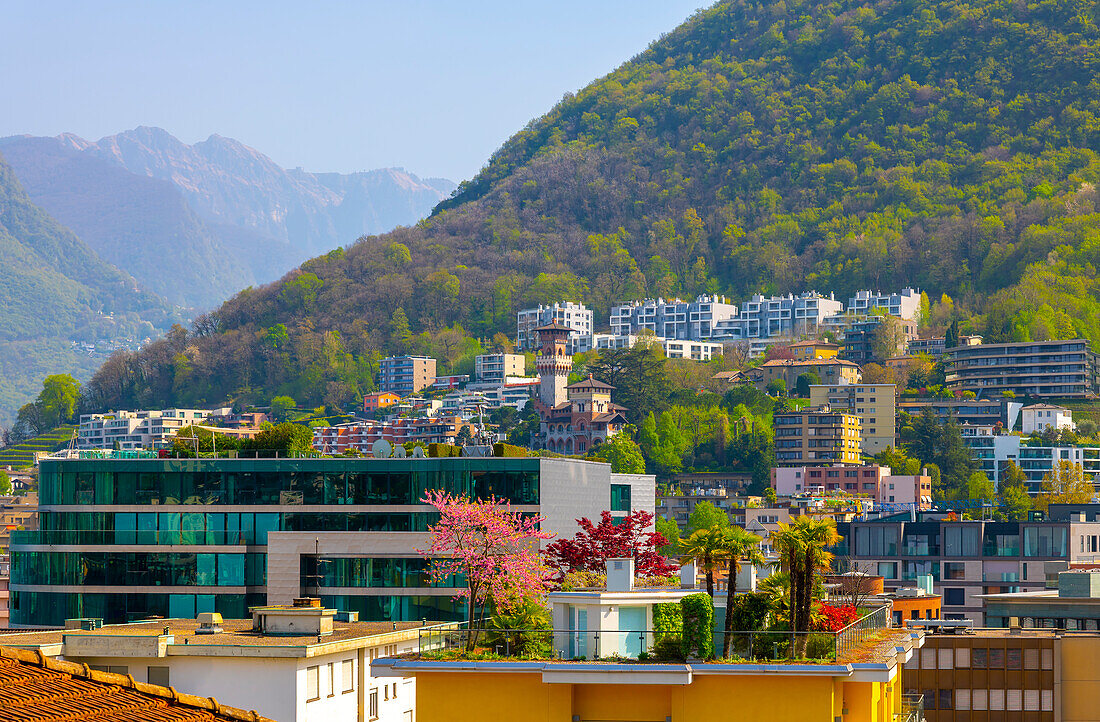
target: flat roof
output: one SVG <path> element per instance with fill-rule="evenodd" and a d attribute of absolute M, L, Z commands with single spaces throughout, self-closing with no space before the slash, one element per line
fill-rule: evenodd
<path fill-rule="evenodd" d="M 200 625 L 196 619 L 164 619 L 121 624 L 107 625 L 95 630 L 67 629 L 26 632 L 0 632 L 0 645 L 18 647 L 37 647 L 64 643 L 64 636 L 127 637 L 156 637 L 162 635 L 166 626 L 175 639 L 174 646 L 215 647 L 308 647 L 368 639 L 416 629 L 423 626 L 421 622 L 334 622 L 332 634 L 322 636 L 312 635 L 295 636 L 264 634 L 252 631 L 253 623 L 251 619 L 226 619 L 221 624 L 222 634 L 195 634 Z"/>

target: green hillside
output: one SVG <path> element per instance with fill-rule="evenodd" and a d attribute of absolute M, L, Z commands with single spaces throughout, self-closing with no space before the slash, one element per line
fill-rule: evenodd
<path fill-rule="evenodd" d="M 27 440 L 19 444 L 0 449 L 0 467 L 9 466 L 16 468 L 28 467 L 33 465 L 35 452 L 51 452 L 67 448 L 69 444 L 76 427 L 71 425 L 56 428 L 50 431 Z"/>
<path fill-rule="evenodd" d="M 92 406 L 217 402 L 227 397 L 262 401 L 278 391 L 310 405 L 363 390 L 375 354 L 409 345 L 399 308 L 413 333 L 460 324 L 470 334 L 514 333 L 515 310 L 541 301 L 584 300 L 602 317 L 613 302 L 648 296 L 797 291 L 813 288 L 843 296 L 859 288 L 921 287 L 935 300 L 930 321 L 941 326 L 954 318 L 991 340 L 1085 336 L 1100 343 L 1098 176 L 1100 172 L 1100 62 L 1096 4 L 1082 0 L 1052 0 L 1027 5 L 1007 0 L 906 0 L 890 3 L 733 0 L 701 11 L 632 60 L 565 100 L 507 141 L 480 173 L 418 226 L 370 238 L 310 261 L 278 283 L 244 291 L 200 322 L 192 336 L 179 335 L 103 367 L 89 389 Z"/>
<path fill-rule="evenodd" d="M 169 306 L 152 294 L 139 288 L 133 279 L 101 259 L 77 237 L 31 202 L 10 168 L 0 156 L 0 302 L 0 421 L 10 421 L 20 405 L 32 399 L 44 376 L 51 373 L 70 373 L 86 379 L 98 363 L 87 353 L 73 349 L 73 341 L 94 345 L 138 340 L 163 333 L 175 316 Z"/>

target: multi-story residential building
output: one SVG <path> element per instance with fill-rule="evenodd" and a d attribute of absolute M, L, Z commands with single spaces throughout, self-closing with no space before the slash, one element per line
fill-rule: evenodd
<path fill-rule="evenodd" d="M 364 395 L 363 402 L 363 411 L 366 413 L 372 413 L 377 411 L 394 405 L 399 402 L 401 397 L 397 394 L 391 391 L 382 391 Z"/>
<path fill-rule="evenodd" d="M 791 337 L 816 333 L 826 318 L 843 313 L 843 304 L 831 296 L 825 297 L 810 290 L 799 295 L 775 296 L 768 298 L 758 294 L 741 303 L 738 315 L 714 323 L 712 337 L 716 340 L 735 340 Z"/>
<path fill-rule="evenodd" d="M 855 314 L 870 314 L 878 308 L 893 316 L 911 321 L 917 321 L 920 314 L 920 292 L 912 288 L 905 288 L 901 292 L 885 293 L 878 291 L 865 290 L 857 291 L 855 296 L 850 297 L 846 311 Z"/>
<path fill-rule="evenodd" d="M 38 508 L 38 493 L 31 492 L 22 495 L 0 496 L 0 551 L 6 551 L 10 545 L 10 535 L 12 531 L 22 529 L 37 530 Z"/>
<path fill-rule="evenodd" d="M 1086 479 L 1091 481 L 1100 491 L 1100 448 L 1076 445 L 1056 446 L 1034 445 L 1027 439 L 1014 434 L 998 434 L 993 427 L 964 425 L 960 430 L 964 444 L 970 449 L 980 468 L 997 485 L 1009 461 L 1014 463 L 1025 473 L 1027 490 L 1034 495 L 1041 493 L 1042 479 L 1063 461 L 1080 466 Z"/>
<path fill-rule="evenodd" d="M 169 445 L 180 428 L 193 425 L 200 425 L 217 412 L 207 409 L 166 409 L 162 410 L 117 411 L 101 414 L 84 414 L 80 416 L 76 442 L 76 447 L 80 449 L 112 449 L 117 448 L 122 450 L 159 448 Z"/>
<path fill-rule="evenodd" d="M 777 462 L 781 466 L 831 466 L 839 464 L 861 465 L 860 437 L 861 431 L 859 416 L 842 411 L 835 411 L 826 406 L 774 414 L 773 422 Z"/>
<path fill-rule="evenodd" d="M 1023 404 L 1006 399 L 952 399 L 902 398 L 898 403 L 898 411 L 917 416 L 921 415 L 927 407 L 940 419 L 953 418 L 957 423 L 962 424 L 995 426 L 999 424 L 1003 429 L 1012 430 L 1016 426 Z"/>
<path fill-rule="evenodd" d="M 659 516 L 676 521 L 682 530 L 685 527 L 691 514 L 700 502 L 708 502 L 724 512 L 734 521 L 736 504 L 732 496 L 724 489 L 701 489 L 699 490 L 681 490 L 677 493 L 659 494 L 656 500 L 655 506 L 656 512 Z"/>
<path fill-rule="evenodd" d="M 228 618 L 246 618 L 250 607 L 288 603 L 301 596 L 320 597 L 324 606 L 358 613 L 364 621 L 458 620 L 465 612 L 454 581 L 431 582 L 422 553 L 435 512 L 420 501 L 427 490 L 440 489 L 473 498 L 494 496 L 510 501 L 517 509 L 543 515 L 542 529 L 569 538 L 579 529 L 576 518 L 596 518 L 606 509 L 622 517 L 629 510 L 654 511 L 654 477 L 613 474 L 608 464 L 569 459 L 534 458 L 458 457 L 451 458 L 143 459 L 44 459 L 40 464 L 40 530 L 12 534 L 11 624 L 60 627 L 67 618 L 92 617 L 111 623 L 158 617 L 184 620 L 202 612 L 217 612 Z"/>
<path fill-rule="evenodd" d="M 838 492 L 868 498 L 875 502 L 874 506 L 892 510 L 899 510 L 903 508 L 922 510 L 931 508 L 931 477 L 924 473 L 916 475 L 893 474 L 890 467 L 872 464 L 855 467 L 847 466 L 816 468 L 802 466 L 771 469 L 771 484 L 778 496 L 792 496 L 808 494 L 830 495 Z"/>
<path fill-rule="evenodd" d="M 709 361 L 718 356 L 723 355 L 724 347 L 721 343 L 691 340 L 677 340 L 657 337 L 646 333 L 641 335 L 594 334 L 591 338 L 591 349 L 598 350 L 631 348 L 640 343 L 659 345 L 668 358 L 684 358 L 700 361 Z"/>
<path fill-rule="evenodd" d="M 34 652 L 42 658 L 63 660 L 95 670 L 111 671 L 140 683 L 153 684 L 212 699 L 283 722 L 321 722 L 365 720 L 380 722 L 405 722 L 415 715 L 415 681 L 372 678 L 369 665 L 374 658 L 417 651 L 422 622 L 358 622 L 354 615 L 314 606 L 319 600 L 303 598 L 293 606 L 263 606 L 254 608 L 249 619 L 217 619 L 214 615 L 87 628 L 29 632 L 0 636 L 0 645 Z M 170 717 L 179 720 L 203 719 L 199 717 Z M 114 719 L 142 719 L 138 717 L 110 717 Z"/>
<path fill-rule="evenodd" d="M 827 405 L 834 409 L 842 409 L 859 416 L 861 423 L 861 440 L 864 453 L 873 455 L 896 445 L 896 386 L 892 384 L 859 384 L 810 385 L 810 405 L 815 406 Z"/>
<path fill-rule="evenodd" d="M 903 352 L 909 339 L 916 337 L 917 325 L 915 321 L 902 318 L 893 321 L 901 327 L 895 339 L 890 340 L 883 356 L 883 351 L 876 339 L 880 326 L 885 322 L 882 316 L 871 316 L 864 320 L 851 323 L 843 333 L 843 346 L 840 354 L 842 358 L 862 364 L 872 362 L 882 362 Z"/>
<path fill-rule="evenodd" d="M 525 357 L 520 354 L 495 353 L 475 356 L 475 381 L 480 384 L 489 383 L 499 385 L 503 385 L 513 378 L 523 378 L 525 374 Z"/>
<path fill-rule="evenodd" d="M 438 443 L 454 444 L 459 433 L 465 428 L 472 434 L 476 431 L 473 426 L 465 422 L 460 409 L 450 409 L 457 412 L 452 416 L 404 417 L 396 418 L 386 421 L 360 421 L 313 429 L 313 448 L 325 455 L 340 455 L 350 451 L 370 454 L 375 443 L 382 440 L 394 445 L 413 443 L 427 444 Z"/>
<path fill-rule="evenodd" d="M 983 596 L 985 626 L 993 628 L 1009 628 L 1014 624 L 1023 628 L 1042 628 L 1072 631 L 1097 631 L 1100 627 L 1100 572 L 1093 569 L 1072 569 L 1057 573 L 1057 585 L 1038 591 L 998 593 Z M 1091 551 L 1100 552 L 1099 539 L 1096 535 L 1082 536 L 1074 542 Z"/>
<path fill-rule="evenodd" d="M 9 626 L 9 604 L 10 558 L 6 551 L 0 554 L 0 631 L 7 629 Z"/>
<path fill-rule="evenodd" d="M 784 382 L 788 390 L 793 390 L 797 383 L 798 377 L 804 374 L 812 373 L 816 375 L 821 383 L 829 385 L 858 383 L 862 375 L 858 365 L 850 361 L 838 359 L 819 359 L 800 361 L 789 359 L 772 359 L 755 368 L 749 369 L 746 373 L 750 381 L 760 389 L 764 389 L 774 380 L 779 379 Z"/>
<path fill-rule="evenodd" d="M 1075 428 L 1071 411 L 1065 407 L 1049 404 L 1034 404 L 1023 407 L 1021 412 L 1022 420 L 1022 431 L 1025 436 L 1034 433 L 1041 433 L 1051 428 L 1062 430 L 1066 429 L 1071 430 Z"/>
<path fill-rule="evenodd" d="M 429 387 L 435 391 L 443 391 L 459 389 L 469 383 L 470 379 L 469 375 L 463 374 L 457 375 L 449 375 L 437 376 Z"/>
<path fill-rule="evenodd" d="M 1067 634 L 1059 630 L 975 628 L 960 634 L 926 634 L 922 648 L 905 663 L 900 683 L 907 694 L 922 696 L 923 717 L 929 722 L 955 722 L 959 720 L 1034 720 L 1038 722 L 1085 722 L 1096 718 L 1095 703 L 1100 687 L 1092 670 L 1093 660 L 1100 652 L 1100 637 L 1096 634 Z"/>
<path fill-rule="evenodd" d="M 1078 537 L 1100 534 L 1100 521 L 1059 520 L 1016 522 L 977 521 L 948 521 L 943 513 L 913 512 L 888 520 L 842 522 L 837 525 L 843 540 L 833 551 L 838 558 L 862 571 L 883 576 L 888 589 L 909 585 L 919 576 L 932 575 L 935 593 L 942 594 L 944 617 L 950 619 L 970 619 L 980 624 L 982 612 L 982 594 L 1046 589 L 1048 576 L 1076 564 L 1098 562 L 1100 554 L 1079 550 Z"/>
<path fill-rule="evenodd" d="M 521 351 L 532 351 L 539 348 L 540 342 L 536 331 L 538 327 L 557 324 L 569 328 L 567 347 L 570 354 L 582 352 L 590 349 L 580 347 L 584 339 L 592 336 L 594 331 L 593 312 L 583 304 L 565 302 L 519 311 L 517 315 L 517 348 Z"/>
<path fill-rule="evenodd" d="M 435 383 L 437 376 L 437 360 L 429 357 L 406 355 L 381 359 L 379 375 L 379 387 L 381 391 L 390 391 L 403 397 L 420 392 Z"/>
<path fill-rule="evenodd" d="M 953 391 L 973 391 L 980 397 L 991 398 L 1010 391 L 1017 396 L 1093 399 L 1100 395 L 1100 380 L 1097 369 L 1097 355 L 1089 349 L 1089 341 L 1082 339 L 1075 340 L 992 344 L 959 347 L 946 350 L 947 367 L 946 386 Z"/>
<path fill-rule="evenodd" d="M 919 354 L 925 354 L 934 357 L 941 356 L 946 349 L 946 337 L 915 338 L 908 341 L 906 352 L 908 356 L 915 356 Z M 965 346 L 980 345 L 984 339 L 981 335 L 959 335 L 959 344 Z"/>
<path fill-rule="evenodd" d="M 791 343 L 789 348 L 795 361 L 801 361 L 821 359 L 834 359 L 838 357 L 841 347 L 838 345 L 827 341 L 812 339 Z"/>
<path fill-rule="evenodd" d="M 700 296 L 691 302 L 675 299 L 647 299 L 613 307 L 610 316 L 611 333 L 616 336 L 629 336 L 648 331 L 660 338 L 680 340 L 704 340 L 713 337 L 716 325 L 738 315 L 738 306 L 719 296 Z"/>

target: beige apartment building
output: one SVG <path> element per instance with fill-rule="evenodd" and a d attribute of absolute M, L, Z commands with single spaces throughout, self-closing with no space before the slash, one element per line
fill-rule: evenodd
<path fill-rule="evenodd" d="M 844 410 L 859 417 L 861 424 L 861 437 L 862 451 L 867 454 L 876 454 L 895 444 L 896 422 L 896 386 L 892 384 L 839 384 L 835 385 L 810 385 L 810 402 L 812 406 L 828 405 L 831 409 Z"/>
<path fill-rule="evenodd" d="M 811 407 L 802 410 L 775 414 L 773 422 L 775 434 L 776 457 L 779 466 L 829 466 L 862 463 L 861 444 L 861 424 L 858 416 L 842 410 L 834 410 L 827 406 Z"/>

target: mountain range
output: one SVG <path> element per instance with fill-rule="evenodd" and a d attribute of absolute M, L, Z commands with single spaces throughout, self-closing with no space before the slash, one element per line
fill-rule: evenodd
<path fill-rule="evenodd" d="M 234 140 L 216 136 L 190 147 L 157 128 L 139 128 L 92 143 L 70 134 L 53 137 L 14 136 L 0 139 L 0 269 L 5 280 L 0 288 L 0 421 L 9 421 L 19 406 L 32 398 L 43 375 L 66 372 L 86 380 L 113 349 L 134 349 L 245 288 L 275 280 L 308 256 L 354 242 L 359 236 L 415 223 L 455 187 L 443 179 L 422 180 L 398 168 L 345 174 L 284 170 L 262 154 Z"/>
<path fill-rule="evenodd" d="M 190 146 L 160 128 L 141 127 L 92 142 L 68 133 L 57 137 L 14 136 L 0 139 L 0 150 L 34 203 L 66 225 L 101 256 L 174 305 L 201 310 L 209 309 L 242 288 L 272 281 L 308 257 L 354 241 L 357 237 L 415 223 L 455 187 L 442 179 L 420 179 L 400 169 L 385 169 L 347 175 L 283 169 L 263 154 L 235 140 L 216 135 Z"/>
<path fill-rule="evenodd" d="M 1058 0 L 1029 4 L 1000 0 L 904 0 L 870 5 L 860 0 L 729 0 L 700 11 L 622 66 L 566 98 L 515 134 L 427 220 L 312 259 L 277 282 L 242 292 L 202 319 L 191 334 L 154 342 L 137 354 L 118 355 L 88 385 L 88 404 L 102 407 L 175 403 L 264 402 L 277 393 L 291 393 L 301 403 L 348 403 L 370 387 L 370 358 L 409 346 L 409 336 L 450 327 L 455 338 L 514 332 L 515 312 L 528 304 L 584 300 L 602 317 L 613 303 L 643 297 L 818 290 L 844 296 L 859 288 L 920 287 L 934 300 L 927 321 L 935 329 L 954 321 L 992 341 L 1083 336 L 1100 343 L 1100 156 L 1100 10 L 1088 0 Z"/>

